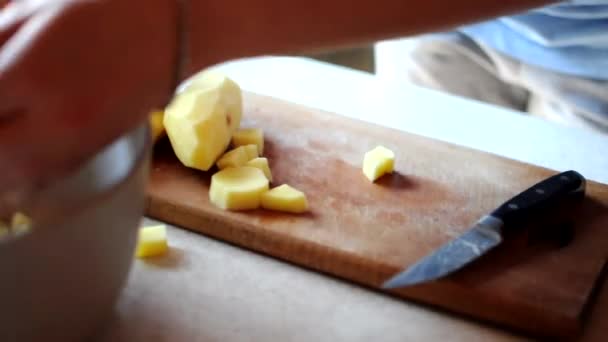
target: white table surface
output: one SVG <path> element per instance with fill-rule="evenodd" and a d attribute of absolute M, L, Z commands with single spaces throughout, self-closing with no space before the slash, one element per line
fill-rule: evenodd
<path fill-rule="evenodd" d="M 184 230 L 169 226 L 168 234 L 171 247 L 169 255 L 153 261 L 136 260 L 127 286 L 120 300 L 116 316 L 100 340 L 107 341 L 319 341 L 494 341 L 517 340 L 521 338 L 502 329 L 379 294 L 342 281 L 300 268 Z M 608 137 L 553 125 L 524 115 L 410 86 L 397 89 L 385 86 L 372 75 L 302 58 L 259 58 L 227 63 L 217 67 L 238 82 L 244 89 L 372 122 L 479 149 L 558 170 L 575 169 L 591 179 L 608 183 Z M 603 341 L 608 325 L 608 285 L 603 285 L 583 341 Z M 144 224 L 157 223 L 146 218 Z"/>

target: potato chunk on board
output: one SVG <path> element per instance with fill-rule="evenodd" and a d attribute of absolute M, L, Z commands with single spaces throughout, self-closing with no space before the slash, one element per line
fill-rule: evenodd
<path fill-rule="evenodd" d="M 217 166 L 220 170 L 229 167 L 236 167 L 243 166 L 249 161 L 258 157 L 257 151 L 257 147 L 254 145 L 246 145 L 244 146 L 240 146 L 236 148 L 225 153 L 217 162 Z"/>
<path fill-rule="evenodd" d="M 392 173 L 394 169 L 394 164 L 395 156 L 393 152 L 387 148 L 383 146 L 377 146 L 377 147 L 365 153 L 363 163 L 363 173 L 369 180 L 373 182 L 382 176 L 387 173 Z"/>
<path fill-rule="evenodd" d="M 249 159 L 248 160 L 248 161 L 256 158 L 260 156 L 258 152 L 258 149 L 256 145 L 252 144 L 247 144 L 249 145 L 245 145 L 241 146 L 245 151 Z"/>
<path fill-rule="evenodd" d="M 286 184 L 284 184 L 268 191 L 263 194 L 261 199 L 262 207 L 266 209 L 292 213 L 302 213 L 308 210 L 308 203 L 306 195 L 302 192 Z"/>
<path fill-rule="evenodd" d="M 258 128 L 249 128 L 245 129 L 241 129 L 237 131 L 233 134 L 232 141 L 233 146 L 237 147 L 240 146 L 252 144 L 257 146 L 259 156 L 263 155 L 264 147 L 264 138 L 263 131 Z"/>
<path fill-rule="evenodd" d="M 247 163 L 250 159 L 248 154 L 243 147 L 239 147 L 225 153 L 217 162 L 217 167 L 221 170 L 230 167 L 237 167 L 242 166 Z"/>
<path fill-rule="evenodd" d="M 269 187 L 269 181 L 261 170 L 257 168 L 249 166 L 242 166 L 240 167 L 233 167 L 227 168 L 216 173 L 212 176 L 209 194 L 211 202 L 219 208 L 229 210 L 249 210 L 259 208 L 262 194 L 268 191 Z"/>
<path fill-rule="evenodd" d="M 272 174 L 271 170 L 269 166 L 268 159 L 263 157 L 259 157 L 251 160 L 246 163 L 247 166 L 250 166 L 255 167 L 261 170 L 264 174 L 270 183 L 271 181 L 272 183 Z"/>

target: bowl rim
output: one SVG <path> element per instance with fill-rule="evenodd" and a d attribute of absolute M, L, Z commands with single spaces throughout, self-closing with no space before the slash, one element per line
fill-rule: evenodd
<path fill-rule="evenodd" d="M 150 123 L 147 119 L 144 123 L 137 125 L 132 129 L 127 131 L 114 140 L 105 145 L 95 154 L 84 162 L 72 173 L 65 177 L 70 177 L 82 170 L 82 167 L 104 153 L 106 148 L 110 147 L 114 143 L 131 136 L 143 134 L 142 147 L 136 150 L 132 165 L 120 180 L 111 185 L 99 192 L 83 200 L 57 206 L 55 205 L 51 206 L 51 210 L 36 210 L 37 206 L 33 206 L 33 213 L 30 217 L 33 219 L 31 228 L 27 233 L 0 238 L 0 246 L 3 244 L 14 243 L 36 234 L 37 227 L 49 225 L 66 220 L 66 217 L 70 217 L 94 207 L 98 203 L 104 201 L 118 191 L 138 173 L 152 151 L 152 140 Z"/>

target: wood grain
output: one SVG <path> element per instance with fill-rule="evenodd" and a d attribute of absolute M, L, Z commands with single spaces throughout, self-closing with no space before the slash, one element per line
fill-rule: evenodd
<path fill-rule="evenodd" d="M 253 250 L 375 289 L 387 278 L 465 230 L 480 217 L 518 192 L 555 172 L 489 154 L 295 105 L 266 97 L 246 93 L 243 127 L 262 127 L 266 135 L 265 155 L 269 158 L 276 186 L 286 182 L 307 193 L 312 208 L 307 215 L 292 215 L 259 210 L 247 212 L 228 212 L 217 209 L 208 200 L 209 174 L 181 167 L 166 141 L 160 142 L 156 149 L 148 191 L 147 215 Z M 580 333 L 583 315 L 606 262 L 608 241 L 608 186 L 590 182 L 587 197 L 582 205 L 571 211 L 560 210 L 560 218 L 565 213 L 574 222 L 575 238 L 568 246 L 560 247 L 552 240 L 532 240 L 524 233 L 515 235 L 504 245 L 461 272 L 440 281 L 391 292 L 395 296 L 416 301 L 539 336 L 570 337 Z M 380 143 L 396 152 L 396 172 L 373 185 L 362 175 L 360 167 L 363 154 Z"/>

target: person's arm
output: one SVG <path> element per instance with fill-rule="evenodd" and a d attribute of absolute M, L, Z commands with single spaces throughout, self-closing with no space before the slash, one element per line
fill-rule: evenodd
<path fill-rule="evenodd" d="M 113 140 L 146 119 L 151 109 L 165 106 L 176 85 L 176 73 L 179 27 L 183 27 L 187 38 L 185 60 L 190 62 L 179 76 L 185 78 L 215 63 L 246 56 L 303 52 L 449 28 L 460 24 L 524 10 L 547 3 L 539 0 L 496 1 L 486 0 L 270 0 L 261 1 L 239 0 L 19 0 L 0 11 L 0 165 L 3 173 L 0 179 L 0 196 L 4 188 L 17 187 L 34 180 L 44 183 L 72 169 Z M 186 21 L 177 22 L 179 3 L 189 5 L 182 15 Z"/>
<path fill-rule="evenodd" d="M 495 1 L 489 0 L 343 0 L 315 0 L 301 1 L 270 0 L 262 1 L 238 0 L 204 1 L 197 0 L 183 0 L 189 6 L 187 24 L 190 55 L 190 74 L 211 64 L 231 59 L 263 54 L 281 54 L 307 52 L 328 48 L 357 44 L 396 37 L 448 29 L 463 24 L 518 12 L 548 4 L 553 1 L 541 0 Z"/>

